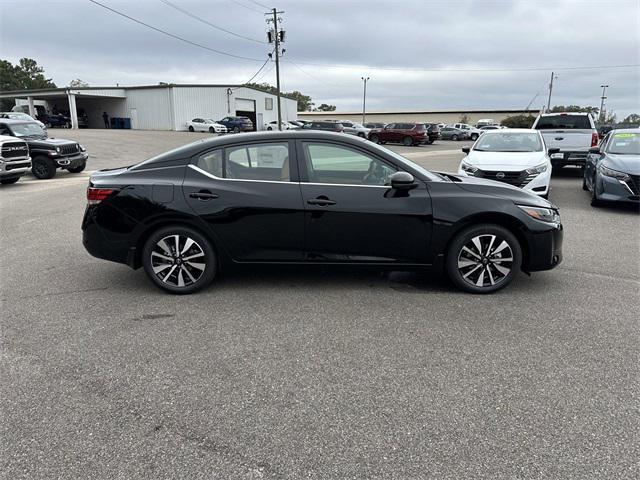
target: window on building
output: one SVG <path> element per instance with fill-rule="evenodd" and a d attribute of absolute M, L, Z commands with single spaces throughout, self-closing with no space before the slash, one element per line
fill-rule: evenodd
<path fill-rule="evenodd" d="M 266 98 L 265 99 L 265 110 L 273 110 L 273 98 L 268 97 Z"/>

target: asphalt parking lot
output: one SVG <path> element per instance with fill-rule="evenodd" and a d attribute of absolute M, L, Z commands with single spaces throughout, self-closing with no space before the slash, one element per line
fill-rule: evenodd
<path fill-rule="evenodd" d="M 205 479 L 316 478 L 462 479 L 467 478 L 638 478 L 640 451 L 639 389 L 640 216 L 629 208 L 589 206 L 589 194 L 582 191 L 577 169 L 554 175 L 550 199 L 560 207 L 565 229 L 564 262 L 554 271 L 519 276 L 510 287 L 488 297 L 462 294 L 435 277 L 420 274 L 278 269 L 228 273 L 200 294 L 182 297 L 163 294 L 139 271 L 90 257 L 82 247 L 80 229 L 89 171 L 130 164 L 207 135 L 176 132 L 52 130 L 50 135 L 79 140 L 91 153 L 87 171 L 75 175 L 60 171 L 53 180 L 37 181 L 32 176 L 0 189 L 1 264 L 1 370 L 0 478 L 200 478 Z M 455 171 L 467 142 L 441 142 L 423 147 L 390 147 L 428 168 Z"/>

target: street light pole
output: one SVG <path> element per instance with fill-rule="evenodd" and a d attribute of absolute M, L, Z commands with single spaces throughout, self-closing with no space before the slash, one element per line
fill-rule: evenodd
<path fill-rule="evenodd" d="M 553 73 L 555 72 L 551 72 L 551 77 L 549 87 L 549 91 L 547 109 L 547 113 L 551 112 L 550 111 L 550 106 L 552 94 L 554 78 L 555 79 L 559 78 Z"/>
<path fill-rule="evenodd" d="M 366 120 L 366 91 L 367 83 L 370 78 L 368 77 L 361 77 L 361 81 L 362 79 L 364 84 L 363 95 L 363 104 L 362 123 L 364 124 Z"/>
<path fill-rule="evenodd" d="M 604 122 L 604 102 L 607 97 L 605 95 L 606 88 L 610 87 L 608 86 L 610 85 L 601 85 L 602 90 L 603 88 L 601 99 L 601 103 L 599 112 L 600 120 Z"/>

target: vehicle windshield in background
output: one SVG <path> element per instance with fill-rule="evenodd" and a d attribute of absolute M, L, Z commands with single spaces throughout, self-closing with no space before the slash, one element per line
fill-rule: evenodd
<path fill-rule="evenodd" d="M 502 152 L 529 152 L 542 151 L 542 143 L 538 134 L 534 133 L 500 132 L 492 133 L 484 133 L 479 139 L 473 149 L 479 151 Z"/>
<path fill-rule="evenodd" d="M 38 124 L 34 123 L 25 123 L 23 124 L 12 124 L 10 127 L 15 136 L 19 137 L 42 136 L 47 136 L 43 130 Z"/>
<path fill-rule="evenodd" d="M 536 126 L 536 129 L 592 129 L 588 115 L 555 115 L 553 116 L 542 116 L 539 120 Z"/>
<path fill-rule="evenodd" d="M 618 133 L 613 135 L 613 137 L 608 148 L 608 152 L 613 154 L 634 155 L 640 155 L 640 133 Z"/>

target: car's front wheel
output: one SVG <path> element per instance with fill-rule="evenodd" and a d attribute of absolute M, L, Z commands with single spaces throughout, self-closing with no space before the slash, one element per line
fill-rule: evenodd
<path fill-rule="evenodd" d="M 475 134 L 471 134 L 470 138 L 473 142 L 474 141 L 478 139 L 478 134 L 477 134 L 473 133 Z"/>
<path fill-rule="evenodd" d="M 233 128 L 233 132 L 235 133 L 239 133 L 240 132 L 240 128 L 237 126 Z"/>
<path fill-rule="evenodd" d="M 166 291 L 176 294 L 187 294 L 192 293 L 210 284 L 217 274 L 217 258 L 211 242 L 199 232 L 186 226 L 172 226 L 159 229 L 148 238 L 144 246 L 142 254 L 142 261 L 145 272 L 155 284 Z"/>
<path fill-rule="evenodd" d="M 189 132 L 194 132 L 195 130 L 193 126 L 189 126 L 188 129 Z"/>
<path fill-rule="evenodd" d="M 456 141 L 458 140 L 458 136 L 457 135 L 453 135 L 451 138 L 451 140 Z"/>
<path fill-rule="evenodd" d="M 374 143 L 379 143 L 379 136 L 375 134 L 371 135 L 370 134 L 369 140 Z"/>
<path fill-rule="evenodd" d="M 37 157 L 33 159 L 32 166 L 32 173 L 36 178 L 41 179 L 49 179 L 54 177 L 56 172 L 56 167 L 53 161 L 46 157 Z"/>
<path fill-rule="evenodd" d="M 507 286 L 519 271 L 522 263 L 522 249 L 516 237 L 508 230 L 501 226 L 493 224 L 481 224 L 465 229 L 454 238 L 449 247 L 446 260 L 446 270 L 450 279 L 458 288 L 471 293 L 491 293 Z"/>
<path fill-rule="evenodd" d="M 403 139 L 403 145 L 406 146 L 412 146 L 414 143 L 413 139 L 409 136 L 405 136 Z"/>
<path fill-rule="evenodd" d="M 590 201 L 591 206 L 596 207 L 601 205 L 602 203 L 600 199 L 598 198 L 597 189 L 597 178 L 595 174 L 592 179 L 591 192 L 591 203 Z"/>

